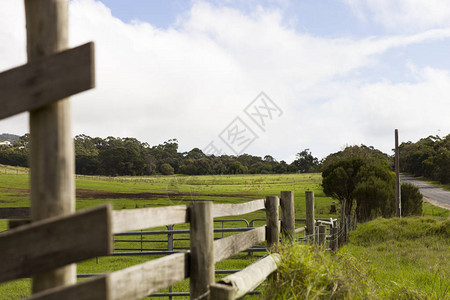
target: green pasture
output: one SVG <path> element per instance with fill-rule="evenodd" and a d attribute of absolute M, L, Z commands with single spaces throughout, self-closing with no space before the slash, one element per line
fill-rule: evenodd
<path fill-rule="evenodd" d="M 320 186 L 321 180 L 321 174 L 284 174 L 282 175 L 255 175 L 169 176 L 127 177 L 76 176 L 76 187 L 77 191 L 76 208 L 78 210 L 99 205 L 106 202 L 111 202 L 115 210 L 172 205 L 189 205 L 190 201 L 206 200 L 218 203 L 240 203 L 263 198 L 268 195 L 280 195 L 281 191 L 287 190 L 294 191 L 295 199 L 296 218 L 305 218 L 305 208 L 304 197 L 306 189 L 315 191 L 316 217 L 338 217 L 329 213 L 330 206 L 333 200 L 325 196 Z M 17 171 L 12 167 L 0 167 L 0 207 L 24 207 L 29 206 L 29 177 L 27 169 L 21 168 Z M 118 256 L 114 257 L 101 257 L 97 260 L 93 259 L 78 263 L 77 270 L 78 274 L 87 274 L 109 272 L 118 270 L 156 258 L 157 256 Z M 23 279 L 0 285 L 0 298 L 11 299 L 21 299 L 30 293 L 30 279 Z M 246 253 L 242 253 L 215 265 L 217 270 L 232 269 L 241 269 L 255 261 L 261 253 L 255 253 L 254 257 L 249 257 Z M 143 236 L 142 241 L 143 249 L 167 249 L 166 236 Z M 116 242 L 114 247 L 140 249 L 141 241 L 136 242 Z M 232 218 L 244 218 L 248 221 L 259 218 L 265 219 L 265 212 L 259 211 L 249 214 Z M 174 286 L 173 291 L 187 291 L 190 281 L 186 280 Z M 247 226 L 241 221 L 223 223 L 225 228 Z M 189 241 L 175 241 L 174 247 L 189 247 Z M 138 236 L 116 237 L 116 240 L 141 240 Z M 7 220 L 0 220 L 0 231 L 7 229 Z M 175 225 L 175 229 L 188 229 L 188 224 Z M 188 238 L 188 234 L 177 234 L 174 238 Z M 256 227 L 263 225 L 264 221 L 255 222 Z M 215 222 L 215 228 L 221 228 L 223 224 Z M 161 240 L 161 242 L 145 242 L 149 240 Z M 160 227 L 152 230 L 163 230 L 167 228 Z M 222 233 L 215 233 L 217 238 L 221 237 Z M 297 226 L 303 226 L 303 222 L 298 222 Z M 234 233 L 225 233 L 225 237 Z"/>
<path fill-rule="evenodd" d="M 450 234 L 448 230 L 449 211 L 423 203 L 423 213 L 426 218 L 379 219 L 359 226 L 358 230 L 351 234 L 351 241 L 337 255 L 330 253 L 315 254 L 302 246 L 297 246 L 305 254 L 300 254 L 297 249 L 285 251 L 297 262 L 293 265 L 285 259 L 288 275 L 297 276 L 295 265 L 300 264 L 308 274 L 303 274 L 306 291 L 316 291 L 320 298 L 321 293 L 334 292 L 334 285 L 347 281 L 339 291 L 353 299 L 450 299 L 449 274 Z M 149 177 L 120 177 L 76 176 L 77 195 L 76 206 L 77 210 L 98 205 L 110 201 L 116 210 L 181 204 L 188 205 L 191 201 L 206 200 L 222 203 L 239 203 L 262 198 L 268 195 L 279 195 L 282 190 L 292 190 L 295 194 L 296 218 L 304 218 L 305 212 L 304 194 L 306 190 L 313 190 L 315 194 L 316 217 L 337 217 L 337 213 L 330 216 L 329 210 L 333 200 L 322 193 L 320 174 L 286 174 L 280 175 L 153 176 Z M 4 169 L 0 165 L 0 207 L 14 207 L 29 206 L 29 181 L 27 168 L 16 171 L 11 167 Z M 78 274 L 89 274 L 115 271 L 156 258 L 158 256 L 134 256 L 120 257 L 114 256 L 88 260 L 77 264 Z M 22 279 L 0 285 L 0 299 L 21 299 L 30 294 L 30 279 Z M 215 265 L 217 270 L 232 269 L 241 269 L 258 259 L 263 253 L 250 257 L 244 252 Z M 166 236 L 143 236 L 142 241 L 143 248 L 167 249 Z M 141 249 L 140 237 L 120 236 L 116 240 L 134 239 L 138 242 L 116 242 L 114 247 Z M 265 217 L 265 213 L 261 211 L 233 218 L 244 218 L 248 220 Z M 173 291 L 187 291 L 190 283 L 186 280 L 174 286 Z M 243 227 L 243 223 L 239 221 L 224 223 L 224 227 Z M 174 247 L 188 247 L 188 241 L 175 241 Z M 0 231 L 7 228 L 7 220 L 0 220 Z M 179 224 L 174 229 L 188 229 L 188 224 Z M 174 238 L 187 238 L 188 234 L 178 234 Z M 223 224 L 215 222 L 215 228 L 221 228 Z M 162 230 L 167 228 L 161 227 L 151 230 Z M 255 226 L 260 226 L 265 222 L 258 222 Z M 273 292 L 274 287 L 270 286 L 268 291 Z M 217 239 L 223 235 L 216 232 Z M 299 289 L 293 285 L 290 290 Z M 281 294 L 277 299 L 284 299 Z M 297 222 L 298 227 L 304 224 Z"/>

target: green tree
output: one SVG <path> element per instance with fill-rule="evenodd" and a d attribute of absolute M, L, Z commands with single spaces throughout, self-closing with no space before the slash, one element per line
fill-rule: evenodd
<path fill-rule="evenodd" d="M 353 193 L 357 183 L 357 176 L 360 169 L 365 163 L 361 158 L 352 158 L 350 159 L 344 159 L 333 163 L 329 165 L 323 170 L 322 177 L 323 177 L 322 184 L 324 192 L 326 195 L 336 199 L 340 202 L 341 208 L 341 217 L 343 220 L 345 216 L 351 216 L 354 203 L 354 197 Z"/>
<path fill-rule="evenodd" d="M 166 163 L 165 163 L 160 166 L 160 170 L 161 174 L 166 175 L 173 175 L 174 173 L 174 169 L 170 164 Z"/>
<path fill-rule="evenodd" d="M 438 136 L 429 136 L 413 143 L 411 141 L 400 144 L 400 167 L 402 172 L 407 172 L 417 176 L 423 176 L 444 183 L 450 183 L 450 135 L 445 136 L 447 137 L 442 138 Z"/>
<path fill-rule="evenodd" d="M 296 154 L 296 158 L 297 158 L 293 163 L 293 164 L 300 173 L 317 172 L 319 166 L 319 162 L 317 158 L 313 156 L 309 150 L 310 149 L 306 149 Z"/>
<path fill-rule="evenodd" d="M 342 158 L 338 160 L 333 153 L 333 161 L 324 168 L 322 175 L 323 179 L 322 183 L 325 194 L 339 200 L 341 207 L 341 218 L 355 214 L 359 221 L 363 222 L 369 220 L 378 216 L 389 217 L 394 214 L 394 205 L 395 183 L 394 174 L 389 170 L 387 161 L 381 157 L 376 158 L 370 157 L 365 160 L 360 157 L 352 157 L 347 153 L 340 153 Z M 351 152 L 354 153 L 354 148 L 351 148 Z"/>
<path fill-rule="evenodd" d="M 394 205 L 395 201 L 395 176 L 387 167 L 380 164 L 370 163 L 362 166 L 358 173 L 357 178 L 358 183 L 353 191 L 353 195 L 357 202 L 356 213 L 358 220 L 362 222 L 370 220 L 379 216 L 390 217 L 394 215 L 395 209 Z"/>

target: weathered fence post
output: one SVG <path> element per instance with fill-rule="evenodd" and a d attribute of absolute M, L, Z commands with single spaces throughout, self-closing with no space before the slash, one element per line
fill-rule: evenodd
<path fill-rule="evenodd" d="M 336 220 L 332 220 L 332 225 L 330 231 L 331 238 L 330 243 L 330 247 L 332 251 L 335 251 L 337 247 L 337 236 L 338 232 L 337 227 L 338 222 Z"/>
<path fill-rule="evenodd" d="M 279 223 L 279 198 L 276 196 L 266 196 L 265 206 L 266 210 L 266 225 L 267 223 L 266 233 L 267 247 L 270 248 L 274 245 L 278 243 L 279 239 L 279 230 L 280 232 Z"/>
<path fill-rule="evenodd" d="M 314 205 L 314 192 L 312 191 L 305 191 L 306 211 L 306 230 L 307 240 L 309 241 L 313 241 L 314 239 L 315 230 L 314 226 L 315 226 Z"/>
<path fill-rule="evenodd" d="M 281 221 L 282 231 L 285 237 L 291 242 L 293 242 L 295 237 L 295 219 L 294 196 L 294 191 L 282 191 L 280 200 L 281 212 Z"/>
<path fill-rule="evenodd" d="M 214 257 L 213 246 L 214 236 L 213 227 L 212 206 L 212 202 L 193 202 L 190 207 L 189 215 L 190 221 L 190 295 L 190 299 L 210 299 L 209 291 L 209 287 L 214 281 L 215 276 L 214 265 Z"/>
<path fill-rule="evenodd" d="M 31 141 L 30 170 L 31 199 L 32 219 L 35 221 L 55 216 L 73 213 L 75 209 L 74 160 L 74 147 L 71 132 L 69 99 L 67 98 L 35 110 L 30 111 L 30 129 Z M 69 0 L 25 0 L 27 39 L 27 47 L 28 61 L 34 61 L 40 58 L 66 49 L 68 45 L 68 10 Z M 33 282 L 32 287 L 33 293 L 53 287 L 70 284 L 76 282 L 76 265 L 72 264 L 52 271 L 33 276 Z"/>
<path fill-rule="evenodd" d="M 325 247 L 326 239 L 326 225 L 322 224 L 321 224 L 318 226 L 319 230 L 319 246 L 324 248 Z"/>

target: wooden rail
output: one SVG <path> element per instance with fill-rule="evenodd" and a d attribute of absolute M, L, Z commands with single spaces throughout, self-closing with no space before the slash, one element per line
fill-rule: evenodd
<path fill-rule="evenodd" d="M 111 205 L 109 204 L 76 213 L 68 216 L 51 218 L 26 225 L 4 232 L 0 234 L 0 282 L 28 276 L 66 265 L 73 262 L 77 262 L 97 256 L 108 255 L 112 250 L 111 213 Z"/>
<path fill-rule="evenodd" d="M 152 208 L 130 209 L 121 210 L 117 211 L 113 211 L 113 233 L 119 233 L 123 232 L 167 225 L 185 223 L 189 222 L 187 206 L 181 205 L 177 206 L 159 207 Z"/>
<path fill-rule="evenodd" d="M 229 216 L 234 216 L 241 215 L 253 212 L 253 211 L 260 210 L 265 208 L 265 199 L 256 200 L 244 203 L 238 204 L 215 204 L 213 208 L 213 218 Z"/>
<path fill-rule="evenodd" d="M 297 233 L 298 233 L 306 231 L 306 226 L 302 227 L 300 227 L 294 230 L 296 234 Z"/>
<path fill-rule="evenodd" d="M 224 238 L 214 241 L 214 262 L 216 263 L 245 250 L 263 242 L 266 240 L 266 226 L 262 226 L 249 231 L 237 234 Z"/>
<path fill-rule="evenodd" d="M 106 299 L 110 300 L 133 299 L 141 299 L 159 290 L 183 280 L 189 277 L 189 254 L 183 253 L 178 253 L 137 265 L 111 273 L 95 277 L 81 282 L 75 285 L 63 288 L 56 288 L 47 290 L 34 295 L 28 299 L 39 300 L 47 300 L 72 299 L 87 300 Z"/>
<path fill-rule="evenodd" d="M 215 284 L 211 290 L 211 299 L 234 299 L 243 297 L 244 295 L 253 290 L 258 286 L 272 273 L 277 269 L 277 264 L 281 258 L 278 254 L 274 253 L 252 264 L 241 271 L 226 277 L 219 281 L 219 283 Z M 230 285 L 232 289 L 230 290 Z"/>
<path fill-rule="evenodd" d="M 55 101 L 92 88 L 94 87 L 94 46 L 92 42 L 81 46 L 38 59 L 25 65 L 0 73 L 0 109 L 0 119 L 8 117 L 22 112 L 41 107 Z"/>

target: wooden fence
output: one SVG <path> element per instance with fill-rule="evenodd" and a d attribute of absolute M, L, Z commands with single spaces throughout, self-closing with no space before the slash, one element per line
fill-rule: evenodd
<path fill-rule="evenodd" d="M 185 279 L 190 278 L 190 299 L 233 299 L 241 297 L 255 288 L 276 270 L 276 264 L 279 258 L 275 252 L 241 271 L 225 277 L 219 283 L 214 283 L 214 264 L 265 241 L 269 249 L 280 240 L 279 233 L 282 232 L 286 241 L 292 241 L 297 232 L 306 231 L 305 227 L 294 229 L 295 216 L 293 192 L 281 192 L 281 198 L 273 196 L 240 204 L 214 204 L 210 202 L 194 202 L 189 206 L 174 206 L 113 211 L 110 204 L 88 209 L 66 216 L 47 219 L 18 227 L 0 234 L 0 282 L 26 277 L 90 258 L 109 255 L 112 251 L 113 234 L 174 224 L 190 223 L 190 253 L 176 253 L 111 273 L 100 275 L 72 285 L 48 289 L 34 294 L 30 299 L 140 299 Z M 247 214 L 260 209 L 266 209 L 266 225 L 214 241 L 213 224 L 214 218 Z M 319 243 L 325 244 L 325 224 L 319 227 L 319 235 L 314 240 Z M 308 197 L 313 200 L 313 192 L 307 192 Z M 315 236 L 315 227 L 310 238 Z M 281 205 L 281 219 L 278 213 Z"/>
<path fill-rule="evenodd" d="M 94 56 L 94 44 L 90 43 L 68 50 L 68 0 L 25 0 L 28 64 L 0 73 L 0 120 L 26 111 L 30 111 L 30 137 L 31 143 L 30 162 L 31 208 L 32 223 L 20 226 L 0 234 L 0 283 L 18 278 L 33 276 L 33 294 L 31 299 L 139 299 L 188 277 L 191 283 L 190 291 L 192 299 L 207 299 L 217 297 L 235 298 L 244 293 L 266 277 L 276 268 L 277 255 L 269 256 L 230 278 L 226 277 L 223 283 L 214 284 L 214 263 L 265 240 L 270 246 L 278 242 L 280 229 L 278 218 L 279 198 L 274 196 L 242 204 L 213 204 L 206 202 L 196 202 L 189 207 L 181 206 L 114 211 L 109 204 L 75 213 L 74 150 L 71 132 L 70 103 L 68 97 L 95 87 Z M 174 254 L 115 272 L 95 277 L 75 284 L 75 263 L 93 257 L 111 254 L 114 233 L 186 222 L 190 223 L 191 252 Z M 213 217 L 244 214 L 266 207 L 266 226 L 215 241 L 213 237 Z M 296 233 L 291 218 L 293 210 L 293 195 L 286 191 L 281 197 L 281 227 L 288 240 Z M 306 228 L 310 237 L 314 237 L 314 225 L 309 224 Z"/>

